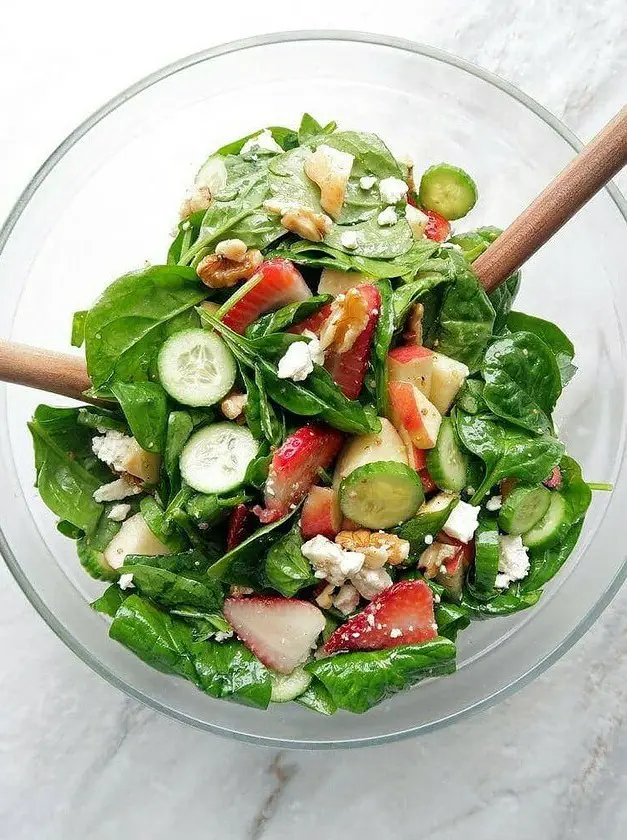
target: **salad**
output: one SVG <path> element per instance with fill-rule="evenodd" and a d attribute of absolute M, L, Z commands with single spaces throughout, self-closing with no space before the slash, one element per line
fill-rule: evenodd
<path fill-rule="evenodd" d="M 183 204 L 176 234 L 165 261 L 114 279 L 90 309 L 74 315 L 71 344 L 85 349 L 91 404 L 73 408 L 39 405 L 31 422 L 39 494 L 59 520 L 58 531 L 76 542 L 79 561 L 90 576 L 110 584 L 91 607 L 110 618 L 109 636 L 158 670 L 185 678 L 207 694 L 264 709 L 272 702 L 294 701 L 326 716 L 340 709 L 360 713 L 417 681 L 455 671 L 456 636 L 475 620 L 506 616 L 532 606 L 573 551 L 592 495 L 577 463 L 566 454 L 551 416 L 561 392 L 575 372 L 573 344 L 555 324 L 511 309 L 521 280 L 517 273 L 487 296 L 470 265 L 501 232 L 492 226 L 456 233 L 450 227 L 477 203 L 477 187 L 466 171 L 441 163 L 416 176 L 412 163 L 396 159 L 379 136 L 321 125 L 306 113 L 297 131 L 273 126 L 225 146 L 207 158 Z"/>

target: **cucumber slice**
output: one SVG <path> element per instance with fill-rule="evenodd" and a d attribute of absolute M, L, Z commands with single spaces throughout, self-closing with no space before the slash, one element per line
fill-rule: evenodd
<path fill-rule="evenodd" d="M 422 177 L 419 192 L 419 202 L 425 208 L 436 212 L 448 220 L 456 220 L 466 215 L 474 206 L 478 198 L 477 188 L 472 178 L 462 169 L 445 163 L 441 163 L 426 170 Z"/>
<path fill-rule="evenodd" d="M 271 702 L 282 703 L 293 700 L 303 694 L 309 686 L 312 680 L 312 675 L 306 672 L 303 667 L 298 667 L 290 674 L 284 675 L 270 670 L 271 684 Z"/>
<path fill-rule="evenodd" d="M 480 521 L 475 537 L 475 583 L 478 589 L 489 593 L 494 589 L 499 563 L 499 531 L 496 519 L 491 517 Z"/>
<path fill-rule="evenodd" d="M 158 372 L 161 383 L 168 394 L 181 404 L 194 407 L 210 406 L 222 399 L 232 388 L 236 375 L 236 364 L 233 356 L 222 339 L 214 333 L 199 328 L 185 330 L 171 336 L 163 345 L 158 355 Z"/>
<path fill-rule="evenodd" d="M 468 458 L 459 445 L 453 423 L 449 417 L 444 417 L 441 423 L 435 447 L 427 453 L 427 469 L 433 480 L 440 489 L 452 492 L 461 492 L 467 484 L 467 474 Z"/>
<path fill-rule="evenodd" d="M 199 492 L 208 494 L 226 492 L 242 484 L 248 466 L 259 450 L 259 444 L 248 429 L 235 423 L 224 422 L 205 427 L 191 436 L 183 449 L 180 460 L 181 475 L 187 484 Z"/>
<path fill-rule="evenodd" d="M 560 541 L 571 525 L 568 506 L 566 500 L 562 494 L 557 492 L 550 492 L 550 503 L 547 511 L 534 528 L 525 533 L 522 538 L 524 544 L 531 548 L 546 548 Z"/>
<path fill-rule="evenodd" d="M 77 541 L 77 551 L 80 563 L 86 572 L 93 578 L 105 581 L 116 581 L 119 576 L 118 572 L 111 567 L 106 560 L 103 551 L 99 550 L 91 545 L 85 536 Z"/>
<path fill-rule="evenodd" d="M 512 490 L 503 503 L 498 519 L 498 523 L 502 530 L 511 535 L 520 535 L 529 531 L 537 525 L 547 512 L 551 503 L 551 493 L 545 486 L 531 487 L 518 486 Z"/>
<path fill-rule="evenodd" d="M 424 500 L 422 484 L 417 473 L 407 465 L 395 462 L 381 461 L 364 465 L 356 469 L 343 479 L 340 485 L 340 506 L 345 516 L 359 524 L 372 529 L 383 529 L 398 525 L 413 516 Z"/>

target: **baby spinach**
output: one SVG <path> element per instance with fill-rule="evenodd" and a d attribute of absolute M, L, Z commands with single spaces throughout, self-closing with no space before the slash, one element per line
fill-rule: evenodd
<path fill-rule="evenodd" d="M 446 638 L 455 643 L 458 634 L 469 626 L 470 620 L 468 612 L 456 604 L 446 602 L 442 602 L 435 608 L 435 616 L 438 627 L 438 635 Z"/>
<path fill-rule="evenodd" d="M 481 371 L 484 380 L 483 399 L 493 413 L 524 429 L 540 434 L 552 431 L 551 415 L 561 391 L 560 373 L 554 355 L 544 342 L 532 333 L 518 332 L 495 341 L 487 350 Z"/>
<path fill-rule="evenodd" d="M 282 126 L 272 126 L 267 128 L 274 140 L 285 150 L 293 147 L 298 144 L 298 136 L 292 129 Z M 239 155 L 246 142 L 260 135 L 266 129 L 259 129 L 253 133 L 225 145 L 220 148 L 215 154 L 222 156 L 233 155 Z"/>
<path fill-rule="evenodd" d="M 112 618 L 116 615 L 117 611 L 126 599 L 133 593 L 129 590 L 121 590 L 118 584 L 114 583 L 109 586 L 101 596 L 90 604 L 94 610 Z"/>
<path fill-rule="evenodd" d="M 177 228 L 177 233 L 168 250 L 166 263 L 169 265 L 177 265 L 183 253 L 186 253 L 189 249 L 197 240 L 205 213 L 204 209 L 191 214 L 179 222 Z"/>
<path fill-rule="evenodd" d="M 439 638 L 422 644 L 402 646 L 386 650 L 346 653 L 341 653 L 332 657 L 318 660 L 307 665 L 306 669 L 324 684 L 338 707 L 354 713 L 362 713 L 398 692 L 414 685 L 425 678 L 454 673 L 456 650 L 454 644 L 447 639 Z"/>
<path fill-rule="evenodd" d="M 111 384 L 111 391 L 120 404 L 131 430 L 132 434 L 143 449 L 152 452 L 162 454 L 165 449 L 168 420 L 168 413 L 167 396 L 161 385 L 155 382 L 131 382 L 127 383 L 119 381 Z"/>
<path fill-rule="evenodd" d="M 507 324 L 507 318 L 520 287 L 521 275 L 518 270 L 488 294 L 495 311 L 495 319 L 493 329 L 494 334 L 499 335 L 505 331 Z"/>
<path fill-rule="evenodd" d="M 459 606 L 469 614 L 472 619 L 485 619 L 500 616 L 507 616 L 531 607 L 537 603 L 542 594 L 542 589 L 523 591 L 516 585 L 488 600 L 481 600 L 474 595 L 467 591 L 464 592 Z"/>
<path fill-rule="evenodd" d="M 483 398 L 484 382 L 478 379 L 467 379 L 458 394 L 455 403 L 459 408 L 468 414 L 472 414 L 487 413 L 488 409 Z"/>
<path fill-rule="evenodd" d="M 518 312 L 510 312 L 507 318 L 507 327 L 511 332 L 516 333 L 523 331 L 534 334 L 544 342 L 551 350 L 555 356 L 560 373 L 562 388 L 570 381 L 576 372 L 576 366 L 572 364 L 575 353 L 573 344 L 561 329 L 552 322 L 533 316 Z"/>
<path fill-rule="evenodd" d="M 428 504 L 426 509 L 419 509 L 415 516 L 393 529 L 394 533 L 402 539 L 407 540 L 410 544 L 410 550 L 409 561 L 415 563 L 427 546 L 425 539 L 428 535 L 433 537 L 441 530 L 453 509 L 459 500 L 456 496 L 451 496 L 449 503 L 440 510 L 433 511 L 429 509 Z"/>
<path fill-rule="evenodd" d="M 109 630 L 110 637 L 128 648 L 145 662 L 160 671 L 178 675 L 192 682 L 199 688 L 213 697 L 230 699 L 257 708 L 266 709 L 270 701 L 271 685 L 269 672 L 243 644 L 236 640 L 220 643 L 208 640 L 200 642 L 194 640 L 192 628 L 182 620 L 173 618 L 155 607 L 147 600 L 137 595 L 130 595 L 119 608 Z"/>
<path fill-rule="evenodd" d="M 220 610 L 223 602 L 223 595 L 221 587 L 215 579 L 199 575 L 192 577 L 195 573 L 178 574 L 163 568 L 137 563 L 140 558 L 126 558 L 122 572 L 132 574 L 135 587 L 144 596 L 167 608 L 184 605 L 208 611 Z"/>
<path fill-rule="evenodd" d="M 169 481 L 171 497 L 181 489 L 179 461 L 182 451 L 194 428 L 193 421 L 188 411 L 170 411 L 167 421 L 165 449 L 163 465 Z"/>
<path fill-rule="evenodd" d="M 187 548 L 188 543 L 184 536 L 177 530 L 171 526 L 177 519 L 171 514 L 167 523 L 165 520 L 165 514 L 163 509 L 151 495 L 147 495 L 140 501 L 140 509 L 143 518 L 150 530 L 156 538 L 172 552 L 180 552 Z"/>
<path fill-rule="evenodd" d="M 539 589 L 543 586 L 557 574 L 571 554 L 577 544 L 583 525 L 583 518 L 572 524 L 560 542 L 547 548 L 541 549 L 530 549 L 529 553 L 530 565 L 530 571 L 528 575 L 520 584 L 521 591 L 527 592 Z"/>
<path fill-rule="evenodd" d="M 462 444 L 467 450 L 481 459 L 486 467 L 485 475 L 481 485 L 473 495 L 472 503 L 477 504 L 494 485 L 503 478 L 517 478 L 528 484 L 537 484 L 546 478 L 560 461 L 564 453 L 564 445 L 550 435 L 535 436 L 519 428 L 490 416 L 478 415 L 470 415 L 455 409 L 454 414 L 457 431 Z"/>
<path fill-rule="evenodd" d="M 109 286 L 88 313 L 85 324 L 86 356 L 88 371 L 96 391 L 104 390 L 114 380 L 126 382 L 147 380 L 160 345 L 170 334 L 185 327 L 199 324 L 194 307 L 208 296 L 209 290 L 204 287 L 193 269 L 180 266 L 152 266 L 141 271 L 123 276 Z"/>
<path fill-rule="evenodd" d="M 255 381 L 259 402 L 259 418 L 262 432 L 265 438 L 271 446 L 277 447 L 281 444 L 285 435 L 285 426 L 279 419 L 276 412 L 267 397 L 262 376 L 258 368 L 255 371 Z"/>
<path fill-rule="evenodd" d="M 291 597 L 304 587 L 312 585 L 316 582 L 313 574 L 312 567 L 302 553 L 301 548 L 303 542 L 300 533 L 300 528 L 297 523 L 289 532 L 272 545 L 265 559 L 265 577 L 270 587 L 276 590 L 285 597 Z"/>
<path fill-rule="evenodd" d="M 342 244 L 342 237 L 345 231 L 349 230 L 356 233 L 358 237 L 358 243 L 356 248 L 349 252 L 353 255 L 374 259 L 387 260 L 407 254 L 410 250 L 414 241 L 411 231 L 407 222 L 404 218 L 399 218 L 395 224 L 382 226 L 378 223 L 376 216 L 346 227 L 335 225 L 325 237 L 324 242 L 333 249 L 347 251 Z"/>
<path fill-rule="evenodd" d="M 450 278 L 444 274 L 436 272 L 429 272 L 415 280 L 399 286 L 393 293 L 394 325 L 395 332 L 400 330 L 403 326 L 413 304 L 422 299 L 431 291 L 442 284 L 450 282 Z"/>
<path fill-rule="evenodd" d="M 296 702 L 305 707 L 320 714 L 327 716 L 334 714 L 337 710 L 337 706 L 330 694 L 323 684 L 323 683 L 312 677 L 312 681 L 306 690 L 294 700 Z"/>
<path fill-rule="evenodd" d="M 222 497 L 212 494 L 195 494 L 186 503 L 186 511 L 196 523 L 201 523 L 209 527 L 213 526 L 225 518 L 233 507 L 245 503 L 248 499 L 245 493 L 241 492 L 233 496 L 226 497 Z"/>
<path fill-rule="evenodd" d="M 311 316 L 324 306 L 333 300 L 333 295 L 316 295 L 307 300 L 294 302 L 274 312 L 269 313 L 261 317 L 247 328 L 246 337 L 250 339 L 255 339 L 285 330 Z"/>
<path fill-rule="evenodd" d="M 376 409 L 378 416 L 387 416 L 388 400 L 388 370 L 387 357 L 393 339 L 395 326 L 393 291 L 388 279 L 376 282 L 381 298 L 379 309 L 379 315 L 376 326 L 373 345 L 372 361 L 375 377 Z"/>
<path fill-rule="evenodd" d="M 85 322 L 87 314 L 87 310 L 81 310 L 75 312 L 72 319 L 71 340 L 71 346 L 79 348 L 83 345 L 85 337 Z"/>
<path fill-rule="evenodd" d="M 307 145 L 311 140 L 320 138 L 324 135 L 330 135 L 337 129 L 337 122 L 332 121 L 323 126 L 308 113 L 304 113 L 298 131 L 298 141 L 300 145 Z"/>
<path fill-rule="evenodd" d="M 106 409 L 101 407 L 91 406 L 85 406 L 78 409 L 77 423 L 90 429 L 93 429 L 99 432 L 103 430 L 113 430 L 128 434 L 130 432 L 128 424 L 120 411 Z"/>

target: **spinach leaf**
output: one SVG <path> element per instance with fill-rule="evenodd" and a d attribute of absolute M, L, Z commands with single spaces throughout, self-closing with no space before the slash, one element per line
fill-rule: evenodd
<path fill-rule="evenodd" d="M 412 305 L 423 298 L 432 290 L 442 284 L 450 282 L 450 278 L 445 274 L 434 272 L 429 272 L 415 280 L 400 286 L 393 292 L 394 326 L 395 332 L 401 329 Z"/>
<path fill-rule="evenodd" d="M 523 331 L 536 335 L 549 347 L 555 356 L 560 373 L 562 388 L 571 380 L 577 370 L 576 366 L 572 363 L 575 353 L 573 344 L 558 326 L 551 322 L 537 317 L 518 312 L 510 312 L 507 318 L 507 326 L 514 334 Z"/>
<path fill-rule="evenodd" d="M 269 185 L 272 198 L 281 204 L 292 205 L 296 204 L 309 209 L 316 213 L 322 212 L 320 204 L 320 192 L 317 186 L 306 176 L 304 169 L 305 162 L 312 152 L 308 146 L 301 146 L 273 158 L 269 163 Z"/>
<path fill-rule="evenodd" d="M 552 432 L 551 415 L 561 391 L 560 373 L 554 355 L 544 342 L 532 333 L 518 332 L 495 341 L 487 350 L 481 371 L 485 384 L 482 396 L 489 409 L 495 414 L 518 426 L 539 434 Z"/>
<path fill-rule="evenodd" d="M 208 296 L 208 292 L 192 269 L 180 266 L 153 266 L 138 272 L 126 275 L 113 282 L 104 292 L 87 315 L 85 327 L 87 369 L 97 392 L 114 379 L 125 382 L 147 380 L 159 348 L 168 336 L 178 329 L 199 323 L 193 307 Z"/>
<path fill-rule="evenodd" d="M 151 494 L 142 498 L 140 505 L 141 514 L 146 524 L 155 537 L 172 552 L 180 552 L 185 550 L 188 546 L 187 539 L 177 530 L 172 528 L 172 522 L 166 523 L 164 511 Z M 175 517 L 171 514 L 171 520 L 176 521 Z"/>
<path fill-rule="evenodd" d="M 260 338 L 286 329 L 304 320 L 332 301 L 334 296 L 325 294 L 312 297 L 307 300 L 294 302 L 276 311 L 263 316 L 248 327 L 246 331 L 246 337 L 250 339 Z"/>
<path fill-rule="evenodd" d="M 291 597 L 304 587 L 313 585 L 316 581 L 313 575 L 312 567 L 301 551 L 302 541 L 299 524 L 296 524 L 289 532 L 278 540 L 270 549 L 265 560 L 265 576 L 270 586 L 286 597 Z"/>
<path fill-rule="evenodd" d="M 221 613 L 210 613 L 190 607 L 184 606 L 168 610 L 171 615 L 182 619 L 193 627 L 192 637 L 194 641 L 204 641 L 215 636 L 217 632 L 226 633 L 232 633 L 232 629 Z"/>
<path fill-rule="evenodd" d="M 248 498 L 245 493 L 240 493 L 229 497 L 222 497 L 212 494 L 195 494 L 186 504 L 186 511 L 196 523 L 202 523 L 209 527 L 213 526 L 225 518 L 231 509 L 246 502 Z"/>
<path fill-rule="evenodd" d="M 96 527 L 93 531 L 82 536 L 77 542 L 77 552 L 79 561 L 86 572 L 92 577 L 99 580 L 113 581 L 118 579 L 119 572 L 111 568 L 105 559 L 103 553 L 113 538 L 120 531 L 121 523 L 108 518 L 108 514 L 114 504 L 102 505 L 103 511 Z M 133 502 L 133 513 L 137 510 Z"/>
<path fill-rule="evenodd" d="M 193 422 L 189 413 L 185 411 L 174 411 L 169 414 L 167 421 L 166 439 L 163 465 L 170 484 L 170 496 L 174 495 L 181 489 L 181 484 L 179 462 L 182 451 L 194 428 Z"/>
<path fill-rule="evenodd" d="M 458 394 L 455 403 L 460 409 L 469 414 L 487 413 L 488 411 L 486 404 L 483 398 L 484 382 L 478 379 L 467 379 Z"/>
<path fill-rule="evenodd" d="M 323 126 L 308 113 L 304 113 L 298 131 L 298 143 L 301 145 L 306 145 L 313 139 L 321 137 L 323 135 L 332 134 L 337 127 L 337 123 L 333 121 Z"/>
<path fill-rule="evenodd" d="M 121 406 L 130 427 L 132 434 L 143 449 L 152 452 L 161 454 L 165 450 L 168 416 L 167 396 L 161 385 L 155 382 L 131 382 L 127 383 L 119 381 L 111 384 L 111 390 Z"/>
<path fill-rule="evenodd" d="M 436 607 L 435 616 L 438 627 L 438 635 L 446 638 L 455 643 L 458 633 L 469 627 L 470 619 L 467 611 L 457 604 L 442 602 Z"/>
<path fill-rule="evenodd" d="M 584 481 L 579 464 L 572 458 L 565 456 L 560 463 L 560 468 L 562 475 L 562 487 L 560 491 L 567 501 L 571 522 L 575 523 L 583 518 L 592 500 L 592 491 L 588 484 Z"/>
<path fill-rule="evenodd" d="M 455 647 L 448 639 L 438 638 L 432 641 L 417 645 L 401 646 L 387 650 L 349 653 L 342 653 L 332 657 L 318 660 L 307 665 L 306 669 L 324 684 L 338 707 L 354 713 L 362 713 L 396 693 L 409 687 L 426 678 L 452 673 L 455 669 Z"/>
<path fill-rule="evenodd" d="M 115 430 L 127 434 L 130 432 L 129 427 L 122 413 L 116 410 L 111 410 L 94 406 L 86 406 L 78 409 L 77 423 L 82 426 L 101 432 L 103 430 Z"/>
<path fill-rule="evenodd" d="M 546 549 L 533 549 L 529 550 L 530 566 L 530 571 L 528 575 L 520 584 L 521 591 L 525 593 L 539 589 L 555 576 L 569 557 L 577 544 L 583 525 L 583 518 L 571 525 L 564 537 L 556 544 Z"/>
<path fill-rule="evenodd" d="M 281 126 L 272 126 L 267 128 L 275 141 L 285 150 L 293 147 L 298 144 L 298 136 L 292 129 Z M 251 134 L 223 146 L 214 154 L 221 156 L 239 155 L 246 142 L 260 135 L 265 129 L 259 129 Z"/>
<path fill-rule="evenodd" d="M 496 335 L 503 333 L 507 325 L 507 319 L 517 294 L 520 287 L 521 277 L 520 271 L 517 271 L 509 277 L 489 294 L 489 298 L 494 308 L 496 314 L 493 330 Z"/>
<path fill-rule="evenodd" d="M 427 547 L 425 540 L 426 535 L 434 536 L 440 531 L 459 500 L 457 496 L 449 495 L 449 502 L 439 509 L 429 502 L 423 505 L 414 517 L 393 529 L 393 533 L 410 543 L 410 553 L 408 559 L 412 562 L 417 561 L 420 555 Z"/>
<path fill-rule="evenodd" d="M 81 310 L 74 313 L 72 321 L 71 338 L 71 346 L 79 348 L 83 345 L 85 338 L 85 322 L 88 310 Z"/>
<path fill-rule="evenodd" d="M 323 684 L 318 679 L 313 678 L 308 688 L 300 695 L 294 701 L 311 710 L 327 716 L 334 714 L 337 710 L 337 706 L 330 694 Z"/>
<path fill-rule="evenodd" d="M 209 611 L 221 610 L 223 600 L 222 590 L 218 582 L 206 576 L 202 579 L 189 576 L 194 573 L 182 574 L 177 574 L 162 568 L 130 562 L 125 559 L 123 572 L 133 574 L 133 582 L 141 594 L 168 608 L 185 605 Z"/>
<path fill-rule="evenodd" d="M 112 618 L 116 616 L 117 611 L 127 598 L 133 593 L 128 590 L 121 590 L 117 583 L 110 585 L 101 596 L 89 605 L 96 611 L 109 616 Z"/>
<path fill-rule="evenodd" d="M 404 218 L 400 218 L 394 225 L 380 226 L 375 216 L 350 226 L 349 228 L 335 225 L 325 237 L 324 242 L 332 248 L 359 256 L 375 259 L 390 259 L 404 255 L 409 252 L 414 242 L 410 227 Z M 357 247 L 349 252 L 342 244 L 342 236 L 346 229 L 356 233 L 358 238 Z"/>
<path fill-rule="evenodd" d="M 274 409 L 267 398 L 263 380 L 260 372 L 257 368 L 255 371 L 255 381 L 259 402 L 259 419 L 263 435 L 271 446 L 278 446 L 282 443 L 285 432 L 284 424 L 280 422 Z"/>
<path fill-rule="evenodd" d="M 519 587 L 515 586 L 489 600 L 480 600 L 468 591 L 464 591 L 460 604 L 460 608 L 466 611 L 474 619 L 485 619 L 498 616 L 507 616 L 531 607 L 537 603 L 542 594 L 542 590 L 521 591 Z"/>
<path fill-rule="evenodd" d="M 503 478 L 517 478 L 528 484 L 538 484 L 546 478 L 560 461 L 564 453 L 564 445 L 553 437 L 548 435 L 534 436 L 527 432 L 493 417 L 480 415 L 470 415 L 458 410 L 453 410 L 458 435 L 464 447 L 482 460 L 486 468 L 486 473 L 482 483 L 471 500 L 476 505 L 494 485 Z"/>
<path fill-rule="evenodd" d="M 386 279 L 376 282 L 380 293 L 381 301 L 379 308 L 379 316 L 375 331 L 373 346 L 372 362 L 375 376 L 376 408 L 378 416 L 388 416 L 388 368 L 387 357 L 393 339 L 395 327 L 393 292 L 390 281 Z"/>
<path fill-rule="evenodd" d="M 180 221 L 177 227 L 177 233 L 168 250 L 167 259 L 167 265 L 175 265 L 179 264 L 182 254 L 186 253 L 193 244 L 197 241 L 202 223 L 205 214 L 205 210 L 201 210 L 193 213 Z"/>
<path fill-rule="evenodd" d="M 230 699 L 253 707 L 265 709 L 270 701 L 271 685 L 269 672 L 243 644 L 237 641 L 221 643 L 213 641 L 194 641 L 192 628 L 183 621 L 174 618 L 156 608 L 148 601 L 135 594 L 124 601 L 118 610 L 109 631 L 110 637 L 124 645 L 149 665 L 163 672 L 177 674 L 192 682 L 199 688 L 213 697 Z"/>
<path fill-rule="evenodd" d="M 77 540 L 83 536 L 83 531 L 65 520 L 60 520 L 56 526 L 58 532 L 70 539 Z"/>
<path fill-rule="evenodd" d="M 192 549 L 185 551 L 164 555 L 127 555 L 124 564 L 148 566 L 177 574 L 200 576 L 204 576 L 212 561 L 198 549 Z"/>

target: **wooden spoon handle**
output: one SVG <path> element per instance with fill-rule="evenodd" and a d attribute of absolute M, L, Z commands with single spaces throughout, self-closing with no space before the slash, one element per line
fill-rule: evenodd
<path fill-rule="evenodd" d="M 82 401 L 95 402 L 84 397 L 82 393 L 92 386 L 87 373 L 84 359 L 78 356 L 63 354 L 6 341 L 0 340 L 0 381 L 19 384 Z"/>
<path fill-rule="evenodd" d="M 594 195 L 627 163 L 627 105 L 616 116 L 566 167 L 483 254 L 472 265 L 485 289 L 491 291 L 516 270 L 545 243 Z"/>

